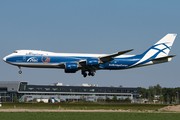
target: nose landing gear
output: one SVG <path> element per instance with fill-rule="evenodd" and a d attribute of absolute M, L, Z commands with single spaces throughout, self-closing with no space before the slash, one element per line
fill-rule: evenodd
<path fill-rule="evenodd" d="M 19 65 L 19 69 L 18 73 L 21 74 L 22 74 L 21 67 Z"/>

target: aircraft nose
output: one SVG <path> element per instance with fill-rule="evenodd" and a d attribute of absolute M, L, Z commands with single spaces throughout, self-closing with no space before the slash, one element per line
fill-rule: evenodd
<path fill-rule="evenodd" d="M 4 61 L 6 62 L 6 57 L 4 57 L 3 60 Z"/>

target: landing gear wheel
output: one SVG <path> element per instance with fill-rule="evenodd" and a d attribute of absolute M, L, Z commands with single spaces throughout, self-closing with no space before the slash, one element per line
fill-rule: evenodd
<path fill-rule="evenodd" d="M 21 67 L 19 65 L 19 72 L 17 73 L 22 74 Z"/>
<path fill-rule="evenodd" d="M 89 71 L 91 70 L 85 71 L 87 70 L 82 70 L 81 72 L 83 76 L 83 77 L 87 77 L 87 75 L 90 76 L 94 76 L 96 74 L 94 72 L 96 71 Z M 88 75 L 87 73 L 88 71 Z"/>
<path fill-rule="evenodd" d="M 82 70 L 82 73 L 83 77 L 86 77 L 87 75 L 86 71 Z"/>
<path fill-rule="evenodd" d="M 95 74 L 93 71 L 91 75 L 94 76 Z"/>
<path fill-rule="evenodd" d="M 20 74 L 22 74 L 22 71 L 17 72 Z"/>
<path fill-rule="evenodd" d="M 88 75 L 90 76 L 94 76 L 96 74 L 92 71 L 89 71 Z"/>
<path fill-rule="evenodd" d="M 85 73 L 84 72 L 83 77 L 86 77 L 87 75 L 87 73 Z"/>

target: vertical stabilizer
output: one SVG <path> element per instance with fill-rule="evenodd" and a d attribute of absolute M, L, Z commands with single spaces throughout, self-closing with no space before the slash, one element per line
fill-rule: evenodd
<path fill-rule="evenodd" d="M 164 37 L 154 45 L 157 50 L 161 50 L 161 54 L 159 55 L 166 56 L 169 54 L 169 53 L 173 44 L 175 39 L 177 35 L 178 34 L 168 34 Z"/>
<path fill-rule="evenodd" d="M 165 36 L 150 48 L 145 52 L 142 54 L 145 56 L 152 59 L 163 57 L 168 56 L 168 55 L 170 51 L 174 41 L 177 35 L 178 34 L 168 34 Z"/>
<path fill-rule="evenodd" d="M 136 63 L 131 66 L 132 68 L 132 66 L 136 66 L 146 64 L 151 61 L 149 60 L 152 59 L 156 59 L 168 56 L 168 55 L 170 51 L 174 41 L 177 35 L 178 34 L 168 34 L 165 36 L 150 48 L 142 54 L 140 55 L 141 57 L 141 59 Z"/>

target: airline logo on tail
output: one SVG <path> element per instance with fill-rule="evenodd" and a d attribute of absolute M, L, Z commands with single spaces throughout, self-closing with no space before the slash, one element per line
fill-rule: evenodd
<path fill-rule="evenodd" d="M 150 48 L 145 52 L 142 55 L 142 59 L 136 63 L 131 66 L 129 67 L 131 67 L 143 64 L 150 62 L 150 59 L 160 58 L 163 57 L 168 56 L 168 55 L 170 51 L 174 41 L 177 35 L 178 34 L 168 34 L 164 37 Z"/>
<path fill-rule="evenodd" d="M 167 55 L 169 54 L 167 53 L 171 50 L 171 46 L 169 46 L 165 45 L 169 43 L 164 43 L 160 44 L 154 45 L 154 49 L 153 47 L 152 49 L 158 50 L 160 54 L 161 52 Z"/>

